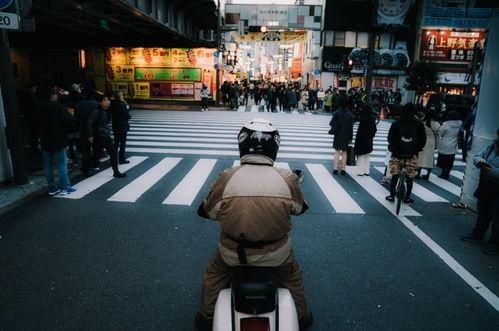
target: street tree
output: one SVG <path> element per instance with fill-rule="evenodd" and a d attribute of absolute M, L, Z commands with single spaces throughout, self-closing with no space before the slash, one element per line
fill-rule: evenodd
<path fill-rule="evenodd" d="M 437 91 L 438 73 L 438 68 L 436 64 L 432 62 L 420 61 L 415 61 L 411 66 L 408 71 L 408 76 L 404 85 L 407 90 L 411 90 L 415 91 L 415 103 L 419 103 L 422 102 L 422 97 L 425 93 L 433 91 Z"/>

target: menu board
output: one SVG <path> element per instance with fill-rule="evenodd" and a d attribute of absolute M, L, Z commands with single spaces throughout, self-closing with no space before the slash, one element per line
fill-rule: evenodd
<path fill-rule="evenodd" d="M 201 76 L 201 69 L 191 68 L 182 68 L 184 69 L 176 68 L 145 68 L 137 67 L 135 70 L 135 80 L 145 80 L 152 81 L 161 80 L 184 81 L 200 81 L 202 77 Z"/>
<path fill-rule="evenodd" d="M 150 97 L 150 87 L 149 83 L 135 83 L 133 84 L 134 90 L 134 98 L 139 99 L 149 99 Z"/>
<path fill-rule="evenodd" d="M 133 65 L 111 64 L 107 64 L 106 67 L 106 77 L 108 81 L 122 81 L 133 82 L 134 80 L 134 67 Z"/>

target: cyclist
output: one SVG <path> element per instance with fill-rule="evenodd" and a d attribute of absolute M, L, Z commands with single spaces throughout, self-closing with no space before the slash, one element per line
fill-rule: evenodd
<path fill-rule="evenodd" d="M 415 201 L 410 198 L 413 185 L 413 179 L 417 174 L 418 167 L 417 162 L 418 153 L 423 149 L 426 143 L 426 136 L 425 129 L 421 121 L 415 119 L 416 108 L 413 103 L 407 103 L 403 108 L 399 119 L 393 122 L 388 133 L 388 148 L 392 155 L 389 165 L 390 172 L 392 176 L 390 188 L 390 195 L 386 197 L 386 201 L 395 202 L 395 194 L 397 182 L 403 165 L 405 164 L 404 168 L 407 175 L 407 183 L 406 195 L 403 201 L 406 204 L 411 204 Z"/>
<path fill-rule="evenodd" d="M 198 209 L 198 216 L 218 221 L 222 231 L 220 236 L 218 249 L 209 261 L 204 279 L 201 311 L 196 315 L 195 325 L 200 330 L 210 330 L 217 296 L 222 289 L 228 287 L 230 283 L 231 267 L 239 265 L 266 266 L 276 267 L 278 280 L 281 285 L 289 289 L 295 302 L 301 330 L 307 329 L 312 323 L 312 315 L 308 310 L 304 293 L 303 277 L 299 266 L 295 259 L 288 234 L 292 226 L 290 215 L 299 215 L 305 212 L 308 208 L 299 185 L 299 172 L 273 167 L 280 144 L 279 132 L 268 120 L 256 119 L 243 126 L 238 135 L 241 165 L 225 170 L 213 184 L 208 195 Z"/>

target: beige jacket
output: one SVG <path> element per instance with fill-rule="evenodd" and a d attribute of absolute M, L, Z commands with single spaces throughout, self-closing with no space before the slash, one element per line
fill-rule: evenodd
<path fill-rule="evenodd" d="M 260 266 L 278 266 L 284 264 L 291 255 L 291 241 L 287 234 L 291 229 L 292 225 L 290 215 L 299 215 L 308 208 L 304 201 L 303 194 L 299 185 L 297 175 L 287 169 L 273 167 L 273 162 L 270 158 L 259 155 L 247 155 L 241 158 L 241 165 L 223 171 L 212 186 L 210 191 L 202 206 L 208 218 L 218 221 L 222 230 L 219 243 L 219 250 L 226 263 L 230 265 L 238 265 L 239 261 L 236 250 L 237 244 L 232 238 L 240 239 L 242 233 L 246 241 L 276 241 L 266 245 L 261 249 L 245 249 L 248 260 L 248 264 Z"/>

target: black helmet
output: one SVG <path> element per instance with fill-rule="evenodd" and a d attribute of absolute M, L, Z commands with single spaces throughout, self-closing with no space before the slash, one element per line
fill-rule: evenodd
<path fill-rule="evenodd" d="M 240 157 L 249 154 L 258 154 L 266 156 L 275 161 L 280 143 L 280 136 L 278 131 L 269 120 L 263 119 L 253 119 L 244 125 L 238 134 L 238 138 Z"/>

